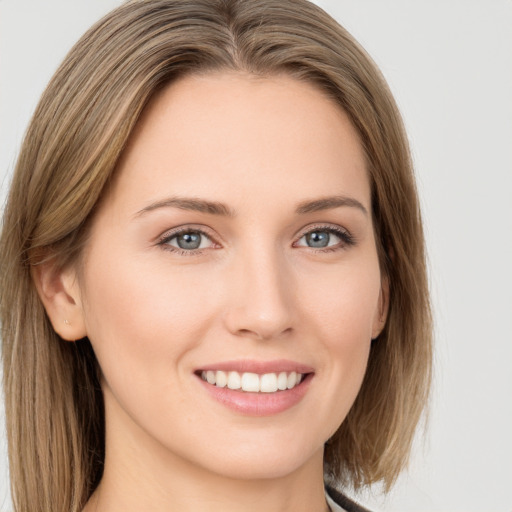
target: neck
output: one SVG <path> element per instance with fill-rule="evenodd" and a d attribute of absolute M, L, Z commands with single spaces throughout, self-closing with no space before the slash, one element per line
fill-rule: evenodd
<path fill-rule="evenodd" d="M 162 479 L 150 482 L 145 478 L 130 478 L 120 482 L 110 473 L 101 483 L 84 512 L 132 512 L 149 509 L 153 512 L 168 512 L 172 511 L 189 512 L 200 510 L 210 512 L 324 512 L 328 510 L 322 482 L 318 483 L 306 482 L 300 486 L 301 479 L 291 476 L 279 479 L 237 481 L 224 478 L 209 478 L 200 480 L 184 474 L 162 484 Z"/>

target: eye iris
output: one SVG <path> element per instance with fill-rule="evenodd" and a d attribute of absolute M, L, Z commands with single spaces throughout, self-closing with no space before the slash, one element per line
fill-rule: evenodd
<path fill-rule="evenodd" d="M 326 231 L 314 231 L 306 235 L 306 240 L 307 244 L 311 247 L 320 248 L 327 247 L 329 243 L 330 239 L 330 233 Z"/>
<path fill-rule="evenodd" d="M 184 233 L 177 236 L 177 242 L 178 246 L 182 249 L 196 249 L 200 247 L 201 241 L 201 233 L 195 233 L 191 232 L 189 233 Z"/>

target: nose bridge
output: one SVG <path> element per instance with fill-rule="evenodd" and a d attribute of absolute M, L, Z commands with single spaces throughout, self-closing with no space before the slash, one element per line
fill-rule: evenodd
<path fill-rule="evenodd" d="M 237 255 L 237 260 L 230 284 L 230 303 L 228 307 L 227 318 L 229 330 L 239 335 L 251 336 L 261 339 L 267 339 L 280 336 L 293 328 L 293 286 L 291 273 L 284 254 L 276 247 L 271 244 L 251 243 Z"/>

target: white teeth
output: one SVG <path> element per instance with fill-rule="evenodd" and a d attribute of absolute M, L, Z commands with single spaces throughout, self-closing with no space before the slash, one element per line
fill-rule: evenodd
<path fill-rule="evenodd" d="M 268 373 L 270 374 L 265 374 L 261 376 L 260 391 L 267 393 L 276 392 L 278 388 L 277 383 L 277 377 L 275 373 Z"/>
<path fill-rule="evenodd" d="M 228 381 L 228 377 L 226 373 L 223 371 L 217 371 L 216 374 L 216 383 L 215 381 L 216 386 L 221 387 L 226 387 Z"/>
<path fill-rule="evenodd" d="M 230 389 L 236 390 L 241 388 L 241 378 L 238 372 L 231 371 L 228 375 L 227 383 L 227 387 Z"/>
<path fill-rule="evenodd" d="M 252 392 L 260 392 L 260 379 L 258 375 L 254 373 L 243 373 L 241 380 L 241 387 L 243 391 Z"/>
<path fill-rule="evenodd" d="M 287 389 L 287 376 L 286 372 L 282 372 L 278 375 L 277 380 L 277 387 L 279 390 L 283 390 Z"/>
<path fill-rule="evenodd" d="M 287 389 L 290 389 L 294 387 L 297 383 L 297 374 L 296 372 L 292 372 L 288 375 L 287 382 Z"/>
<path fill-rule="evenodd" d="M 227 387 L 233 390 L 241 390 L 247 392 L 254 392 L 271 393 L 293 388 L 299 384 L 303 379 L 304 375 L 296 372 L 291 372 L 270 373 L 259 375 L 255 373 L 247 372 L 241 374 L 235 371 L 226 372 L 209 370 L 201 372 L 201 378 L 210 384 L 220 387 Z"/>

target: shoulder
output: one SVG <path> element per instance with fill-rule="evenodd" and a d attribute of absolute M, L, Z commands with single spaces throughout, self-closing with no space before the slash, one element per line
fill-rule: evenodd
<path fill-rule="evenodd" d="M 326 487 L 326 492 L 333 502 L 340 506 L 344 511 L 349 512 L 370 512 L 369 510 L 363 507 L 331 487 Z"/>

